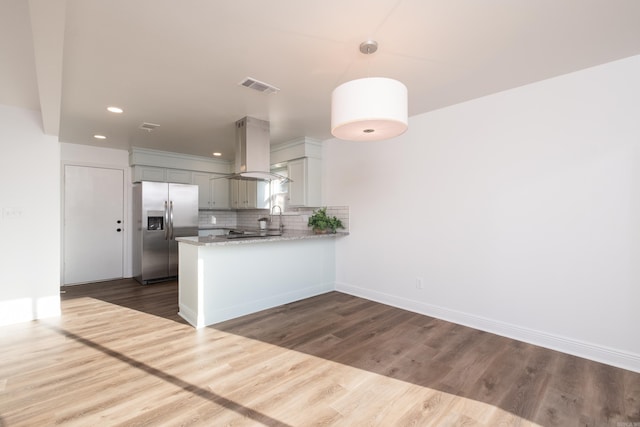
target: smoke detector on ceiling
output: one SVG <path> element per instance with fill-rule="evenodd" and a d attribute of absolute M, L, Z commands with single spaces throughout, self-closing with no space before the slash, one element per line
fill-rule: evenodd
<path fill-rule="evenodd" d="M 269 94 L 278 92 L 280 89 L 274 86 L 246 76 L 246 78 L 238 84 L 240 85 L 260 92 Z"/>
<path fill-rule="evenodd" d="M 139 127 L 139 128 L 147 131 L 150 132 L 154 130 L 160 126 L 159 124 L 150 123 L 146 122 L 143 122 Z"/>

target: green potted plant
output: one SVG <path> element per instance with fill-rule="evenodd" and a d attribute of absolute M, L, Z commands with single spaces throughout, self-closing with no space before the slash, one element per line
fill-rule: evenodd
<path fill-rule="evenodd" d="M 317 234 L 332 233 L 336 233 L 337 228 L 345 229 L 340 219 L 334 216 L 331 217 L 327 215 L 326 211 L 326 207 L 319 209 L 312 214 L 309 218 L 308 222 L 308 226 L 312 227 L 313 231 Z"/>

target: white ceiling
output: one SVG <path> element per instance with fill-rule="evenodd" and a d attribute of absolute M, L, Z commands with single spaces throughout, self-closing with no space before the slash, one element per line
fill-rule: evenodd
<path fill-rule="evenodd" d="M 330 137 L 330 92 L 342 82 L 366 76 L 384 76 L 400 80 L 408 86 L 410 116 L 478 97 L 640 53 L 640 0 L 271 0 L 0 0 L 0 103 L 41 110 L 45 132 L 59 135 L 59 141 L 127 149 L 133 146 L 206 156 L 219 150 L 225 159 L 233 159 L 233 122 L 247 115 L 271 121 L 272 144 L 304 136 L 322 140 Z M 281 88 L 278 94 L 265 95 L 237 85 L 247 75 Z M 379 51 L 368 58 L 358 52 L 359 43 L 370 38 L 379 41 Z M 110 104 L 122 107 L 126 112 L 118 117 L 105 111 Z M 161 125 L 150 133 L 138 128 L 143 121 Z M 101 143 L 91 135 L 102 133 L 109 138 Z"/>

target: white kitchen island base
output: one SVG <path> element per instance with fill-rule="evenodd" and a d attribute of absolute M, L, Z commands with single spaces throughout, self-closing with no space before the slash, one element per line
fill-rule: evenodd
<path fill-rule="evenodd" d="M 179 315 L 195 327 L 199 328 L 269 308 L 328 292 L 335 288 L 335 238 L 322 238 L 270 239 L 226 242 L 213 239 L 208 244 L 204 238 L 179 238 Z"/>

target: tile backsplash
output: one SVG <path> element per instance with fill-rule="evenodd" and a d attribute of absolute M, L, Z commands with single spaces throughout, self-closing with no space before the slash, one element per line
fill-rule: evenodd
<path fill-rule="evenodd" d="M 216 227 L 237 227 L 237 216 L 236 211 L 224 210 L 199 210 L 199 228 Z M 212 217 L 215 218 L 215 225 L 212 221 Z"/>
<path fill-rule="evenodd" d="M 226 210 L 222 211 L 218 210 L 199 210 L 199 225 L 201 228 L 214 227 L 233 227 L 254 228 L 258 228 L 258 219 L 265 217 L 270 219 L 269 210 L 265 209 L 258 209 L 254 210 L 240 210 L 234 211 Z M 310 208 L 297 208 L 296 210 L 283 213 L 282 219 L 285 229 L 292 230 L 309 230 L 307 223 L 309 216 L 313 214 L 314 209 Z M 335 216 L 340 219 L 345 227 L 344 230 L 340 229 L 339 231 L 349 231 L 349 206 L 327 206 L 327 214 L 330 216 Z M 278 211 L 272 215 L 273 223 L 268 227 L 277 227 L 279 219 Z M 215 217 L 215 224 L 212 224 L 211 217 Z"/>

